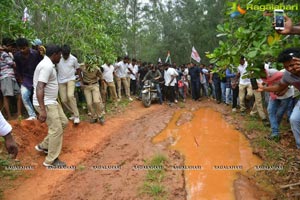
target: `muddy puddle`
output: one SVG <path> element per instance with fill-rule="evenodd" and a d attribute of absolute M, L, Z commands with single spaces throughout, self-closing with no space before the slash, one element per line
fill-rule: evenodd
<path fill-rule="evenodd" d="M 158 143 L 167 139 L 172 141 L 170 148 L 177 150 L 185 157 L 185 166 L 172 166 L 172 170 L 184 169 L 187 194 L 187 200 L 194 200 L 235 199 L 234 192 L 234 180 L 238 178 L 238 174 L 253 170 L 255 166 L 261 165 L 261 161 L 253 154 L 249 143 L 243 134 L 235 130 L 233 126 L 227 123 L 223 118 L 221 114 L 209 108 L 202 108 L 196 111 L 177 111 L 168 125 L 162 132 L 153 139 L 153 143 Z"/>

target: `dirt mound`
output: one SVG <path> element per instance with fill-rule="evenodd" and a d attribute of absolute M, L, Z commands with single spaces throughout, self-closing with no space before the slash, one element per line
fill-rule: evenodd
<path fill-rule="evenodd" d="M 13 120 L 8 122 L 13 126 L 13 134 L 17 144 L 19 148 L 19 151 L 18 158 L 21 158 L 22 161 L 26 161 L 27 163 L 31 163 L 31 156 L 35 145 L 39 143 L 47 134 L 47 125 L 36 120 Z"/>

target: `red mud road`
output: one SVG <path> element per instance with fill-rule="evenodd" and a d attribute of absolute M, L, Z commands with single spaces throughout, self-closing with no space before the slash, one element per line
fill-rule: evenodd
<path fill-rule="evenodd" d="M 182 165 L 183 160 L 178 154 L 162 145 L 153 145 L 151 142 L 152 137 L 163 129 L 170 119 L 175 108 L 171 108 L 167 106 L 154 105 L 147 109 L 142 106 L 141 102 L 133 102 L 123 113 L 119 113 L 107 120 L 105 125 L 95 124 L 91 124 L 83 122 L 75 128 L 70 122 L 64 134 L 63 148 L 60 159 L 64 161 L 70 166 L 77 166 L 76 171 L 70 170 L 48 170 L 42 166 L 44 155 L 34 150 L 34 146 L 47 134 L 46 126 L 41 124 L 37 121 L 17 121 L 11 122 L 14 128 L 14 132 L 20 151 L 18 158 L 24 166 L 32 166 L 34 170 L 24 172 L 27 178 L 18 178 L 13 189 L 7 189 L 4 193 L 4 199 L 11 200 L 82 199 L 149 199 L 139 192 L 142 185 L 145 179 L 146 170 L 133 170 L 133 165 L 145 165 L 144 161 L 159 153 L 167 156 L 170 164 L 175 165 Z M 185 199 L 183 172 L 179 171 L 169 171 L 166 175 L 163 185 L 167 187 L 168 195 L 168 199 Z M 92 166 L 104 166 L 106 165 L 121 165 L 121 170 L 93 170 Z"/>
<path fill-rule="evenodd" d="M 161 183 L 165 188 L 167 193 L 164 199 L 175 200 L 182 200 L 187 199 L 184 171 L 180 170 L 169 170 L 174 166 L 184 166 L 184 157 L 174 150 L 168 148 L 173 139 L 169 137 L 166 141 L 156 144 L 152 144 L 152 139 L 167 126 L 175 112 L 183 107 L 191 112 L 196 110 L 200 107 L 210 107 L 219 112 L 223 113 L 228 121 L 228 107 L 207 100 L 199 102 L 188 101 L 185 105 L 180 103 L 172 107 L 155 104 L 148 108 L 144 108 L 141 103 L 137 101 L 133 102 L 122 112 L 108 118 L 104 126 L 82 122 L 76 128 L 70 122 L 64 133 L 63 149 L 60 158 L 70 166 L 75 166 L 77 170 L 49 170 L 42 166 L 44 155 L 35 151 L 34 146 L 40 142 L 48 132 L 45 124 L 41 124 L 37 121 L 10 121 L 14 129 L 14 134 L 20 150 L 18 157 L 22 166 L 30 166 L 34 170 L 22 171 L 22 176 L 8 185 L 4 191 L 4 200 L 53 200 L 63 199 L 72 200 L 76 199 L 83 200 L 135 200 L 139 199 L 148 200 L 155 198 L 141 192 L 146 179 L 147 170 L 135 170 L 134 166 L 145 165 L 145 161 L 149 160 L 156 155 L 165 155 L 168 162 L 164 163 L 165 177 Z M 244 178 L 240 178 L 234 182 L 235 194 L 236 199 L 242 199 L 247 196 L 254 200 L 263 196 L 256 187 Z M 178 127 L 192 119 L 190 115 L 182 115 L 178 120 Z M 119 166 L 120 170 L 96 170 L 102 166 L 114 167 Z M 7 185 L 0 181 L 0 186 Z"/>

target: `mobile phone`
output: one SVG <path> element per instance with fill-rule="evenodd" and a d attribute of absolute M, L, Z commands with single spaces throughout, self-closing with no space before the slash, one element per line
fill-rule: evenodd
<path fill-rule="evenodd" d="M 258 88 L 258 86 L 256 78 L 250 78 L 251 85 L 253 90 L 257 90 Z"/>
<path fill-rule="evenodd" d="M 274 16 L 275 30 L 284 30 L 284 10 L 279 9 L 275 9 L 274 12 Z"/>

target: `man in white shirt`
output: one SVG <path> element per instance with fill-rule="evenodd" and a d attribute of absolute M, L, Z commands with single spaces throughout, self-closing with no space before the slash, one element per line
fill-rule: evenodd
<path fill-rule="evenodd" d="M 121 89 L 122 85 L 121 85 L 122 83 L 125 90 L 125 94 L 127 98 L 131 101 L 133 100 L 130 96 L 130 90 L 127 79 L 127 74 L 129 61 L 129 57 L 127 56 L 125 56 L 123 60 L 115 64 L 115 72 L 117 84 L 118 92 L 118 102 L 121 98 Z"/>
<path fill-rule="evenodd" d="M 45 121 L 48 126 L 48 134 L 41 143 L 35 146 L 35 149 L 38 151 L 48 153 L 43 164 L 44 166 L 49 167 L 53 167 L 66 166 L 66 164 L 58 159 L 62 148 L 63 134 L 63 129 L 68 125 L 68 120 L 63 111 L 61 105 L 57 102 L 58 92 L 59 86 L 58 88 L 57 74 L 55 69 L 55 65 L 60 61 L 61 55 L 61 48 L 56 45 L 49 45 L 46 50 L 46 54 L 43 59 L 38 65 L 34 73 L 33 81 L 34 91 L 33 100 L 33 104 L 35 108 L 39 113 L 38 120 L 43 123 Z"/>
<path fill-rule="evenodd" d="M 130 69 L 128 73 L 130 73 L 130 90 L 131 94 L 136 95 L 137 81 L 137 75 L 139 68 L 137 64 L 136 65 L 137 61 L 136 59 L 132 59 L 132 63 L 129 65 L 129 69 Z"/>
<path fill-rule="evenodd" d="M 71 50 L 70 46 L 66 45 L 62 45 L 62 57 L 57 65 L 57 72 L 59 87 L 59 92 L 60 98 L 64 106 L 70 111 L 72 115 L 72 116 L 68 119 L 73 120 L 74 124 L 79 124 L 80 122 L 76 99 L 74 95 L 76 79 L 75 73 L 76 73 L 79 67 L 79 64 L 77 58 L 71 54 Z"/>
<path fill-rule="evenodd" d="M 175 101 L 175 90 L 176 78 L 178 75 L 177 71 L 173 67 L 173 66 L 169 64 L 164 64 L 168 66 L 168 68 L 164 75 L 166 90 L 167 88 L 167 100 L 169 100 L 169 105 L 171 106 Z"/>
<path fill-rule="evenodd" d="M 103 83 L 103 88 L 104 96 L 103 100 L 105 104 L 106 103 L 107 87 L 109 90 L 109 92 L 112 99 L 115 104 L 117 100 L 116 86 L 115 88 L 114 77 L 114 66 L 111 64 L 106 64 L 106 63 L 101 66 L 102 70 L 103 68 L 102 75 L 103 73 L 103 78 L 105 81 Z"/>
<path fill-rule="evenodd" d="M 262 97 L 261 92 L 255 91 L 252 90 L 251 82 L 249 78 L 242 78 L 246 71 L 248 64 L 243 56 L 242 56 L 240 60 L 240 64 L 238 68 L 238 71 L 240 75 L 239 88 L 239 96 L 240 106 L 240 110 L 243 116 L 246 109 L 245 104 L 245 98 L 246 92 L 247 90 L 247 94 L 246 99 L 250 99 L 254 94 L 255 100 L 255 101 L 251 110 L 250 115 L 254 116 L 257 112 L 262 120 L 262 121 L 265 126 L 270 126 L 263 108 L 262 101 Z"/>
<path fill-rule="evenodd" d="M 249 78 L 242 78 L 245 73 L 246 73 L 246 69 L 248 64 L 244 57 L 242 56 L 240 59 L 240 64 L 238 67 L 238 71 L 240 79 L 239 80 L 239 94 L 240 110 L 242 113 L 245 112 L 246 108 L 245 103 L 245 95 L 246 97 L 248 99 L 250 99 L 253 95 L 253 93 L 250 80 Z M 246 92 L 247 92 L 247 96 L 246 96 Z"/>
<path fill-rule="evenodd" d="M 18 148 L 15 142 L 11 133 L 12 129 L 11 125 L 7 122 L 0 111 L 0 136 L 4 136 L 3 137 L 5 141 L 5 146 L 8 152 L 11 156 L 12 158 L 16 158 L 16 157 L 18 153 Z"/>

